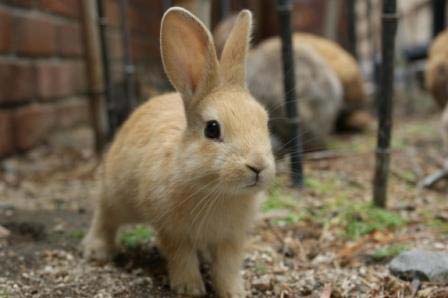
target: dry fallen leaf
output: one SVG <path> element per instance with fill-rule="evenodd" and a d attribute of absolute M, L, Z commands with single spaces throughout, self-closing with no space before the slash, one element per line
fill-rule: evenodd
<path fill-rule="evenodd" d="M 331 284 L 326 284 L 322 293 L 320 297 L 321 298 L 331 298 L 332 291 L 332 287 Z"/>

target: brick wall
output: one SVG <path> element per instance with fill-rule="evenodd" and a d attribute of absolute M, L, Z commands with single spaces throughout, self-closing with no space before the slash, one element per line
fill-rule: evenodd
<path fill-rule="evenodd" d="M 81 0 L 0 0 L 0 157 L 29 149 L 46 139 L 51 132 L 57 129 L 69 128 L 79 124 L 88 122 L 88 106 L 85 57 L 84 53 Z M 163 12 L 162 1 L 130 0 L 127 15 L 131 36 L 131 56 L 137 68 L 137 81 L 143 86 L 154 77 L 161 78 L 161 69 L 159 53 L 159 24 Z M 123 79 L 123 47 L 121 31 L 121 18 L 118 0 L 104 0 L 107 23 L 107 38 L 109 50 L 111 75 L 114 85 L 120 85 Z M 124 95 L 114 87 L 117 96 Z M 141 93 L 149 93 L 144 90 L 137 90 Z"/>
<path fill-rule="evenodd" d="M 88 114 L 86 92 L 86 77 L 83 45 L 82 40 L 82 27 L 80 21 L 80 3 L 76 0 L 1 0 L 0 5 L 0 157 L 13 153 L 29 149 L 37 144 L 56 128 L 68 128 L 80 123 L 87 122 Z"/>
<path fill-rule="evenodd" d="M 126 14 L 130 35 L 130 52 L 133 63 L 136 67 L 136 74 L 135 78 L 138 85 L 138 91 L 141 101 L 153 94 L 144 90 L 155 83 L 154 78 L 162 80 L 163 75 L 160 57 L 159 37 L 160 31 L 160 21 L 163 14 L 163 6 L 162 1 L 133 0 L 129 0 Z M 121 24 L 121 15 L 119 1 L 115 0 L 105 0 L 105 13 L 107 21 L 107 40 L 109 52 L 111 75 L 114 86 L 119 85 L 123 80 L 123 59 L 124 51 L 123 46 Z M 117 93 L 120 94 L 120 89 Z"/>

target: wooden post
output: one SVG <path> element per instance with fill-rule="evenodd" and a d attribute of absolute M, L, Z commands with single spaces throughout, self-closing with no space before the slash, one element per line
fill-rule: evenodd
<path fill-rule="evenodd" d="M 396 0 L 383 0 L 382 31 L 382 57 L 380 87 L 378 102 L 378 115 L 379 119 L 378 134 L 378 141 L 376 153 L 376 166 L 375 170 L 373 198 L 374 204 L 378 207 L 385 208 L 387 203 L 387 189 L 390 159 L 390 148 L 393 112 L 394 74 L 394 61 L 395 39 L 398 18 L 396 12 Z"/>
<path fill-rule="evenodd" d="M 293 186 L 298 187 L 303 187 L 302 150 L 302 143 L 299 126 L 299 116 L 298 105 L 296 96 L 295 81 L 294 56 L 292 41 L 292 34 L 291 17 L 292 5 L 290 0 L 277 0 L 277 9 L 280 33 L 282 44 L 283 79 L 284 85 L 285 103 L 286 113 L 289 120 L 291 131 L 290 139 L 291 145 L 291 177 Z"/>
<path fill-rule="evenodd" d="M 325 9 L 324 28 L 324 36 L 329 39 L 335 41 L 337 41 L 337 32 L 339 19 L 339 15 L 340 1 L 336 0 L 327 0 L 326 3 Z"/>
<path fill-rule="evenodd" d="M 88 0 L 83 0 L 82 3 L 83 29 L 83 33 L 86 56 L 86 68 L 88 81 L 90 114 L 91 121 L 95 137 L 95 145 L 96 153 L 101 153 L 104 148 L 107 141 L 107 137 L 106 112 L 103 94 L 103 85 L 102 66 L 100 45 L 99 38 L 99 33 L 97 25 L 97 10 L 94 1 Z"/>

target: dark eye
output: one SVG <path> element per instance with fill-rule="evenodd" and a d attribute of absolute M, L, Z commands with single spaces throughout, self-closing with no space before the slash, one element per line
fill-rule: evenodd
<path fill-rule="evenodd" d="M 204 134 L 207 138 L 212 139 L 219 140 L 221 136 L 220 127 L 219 123 L 215 120 L 211 120 L 206 123 Z"/>

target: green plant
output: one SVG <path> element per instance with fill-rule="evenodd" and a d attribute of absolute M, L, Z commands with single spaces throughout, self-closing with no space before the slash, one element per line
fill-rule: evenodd
<path fill-rule="evenodd" d="M 356 239 L 364 235 L 369 234 L 375 231 L 380 231 L 397 228 L 405 224 L 405 220 L 398 214 L 390 211 L 375 207 L 369 204 L 355 204 L 347 207 L 343 212 L 343 218 L 346 236 L 352 239 Z"/>
<path fill-rule="evenodd" d="M 396 256 L 408 248 L 404 245 L 398 244 L 394 244 L 396 245 L 393 245 L 382 247 L 374 251 L 372 255 L 371 256 L 374 261 L 379 262 L 392 258 Z"/>
<path fill-rule="evenodd" d="M 69 232 L 68 236 L 71 238 L 79 240 L 83 238 L 85 234 L 83 230 L 73 230 Z"/>
<path fill-rule="evenodd" d="M 127 231 L 123 232 L 121 236 L 120 237 L 120 243 L 122 243 L 125 247 L 130 248 L 134 248 L 141 245 L 146 243 L 151 239 L 153 234 L 151 229 L 147 227 L 143 226 L 136 226 L 136 227 Z"/>
<path fill-rule="evenodd" d="M 271 189 L 269 192 L 269 195 L 267 199 L 262 206 L 262 211 L 264 212 L 268 212 L 274 210 L 282 209 L 293 210 L 298 207 L 297 206 L 297 201 L 292 197 L 288 195 L 283 192 L 280 185 L 279 184 L 275 184 Z"/>

